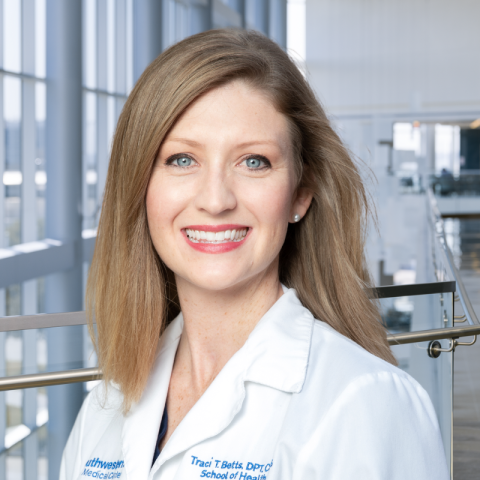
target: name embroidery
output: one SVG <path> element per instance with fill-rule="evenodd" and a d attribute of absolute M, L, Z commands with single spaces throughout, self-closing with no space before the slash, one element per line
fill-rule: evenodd
<path fill-rule="evenodd" d="M 228 461 L 213 459 L 206 461 L 192 455 L 192 459 L 191 464 L 198 467 L 202 470 L 200 472 L 199 470 L 200 478 L 217 479 L 222 480 L 266 480 L 267 478 L 266 473 L 269 472 L 273 464 L 273 459 L 270 463 L 264 464 L 250 462 L 244 463 L 236 461 Z"/>

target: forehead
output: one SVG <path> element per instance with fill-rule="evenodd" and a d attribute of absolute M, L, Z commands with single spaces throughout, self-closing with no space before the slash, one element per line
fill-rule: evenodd
<path fill-rule="evenodd" d="M 196 141 L 198 136 L 203 141 L 211 141 L 226 140 L 237 141 L 240 136 L 245 141 L 265 140 L 276 143 L 282 150 L 290 148 L 290 131 L 288 122 L 286 117 L 276 109 L 274 104 L 265 93 L 243 81 L 235 81 L 214 89 L 201 96 L 186 110 L 173 127 L 167 136 L 166 141 L 173 137 L 187 135 Z"/>

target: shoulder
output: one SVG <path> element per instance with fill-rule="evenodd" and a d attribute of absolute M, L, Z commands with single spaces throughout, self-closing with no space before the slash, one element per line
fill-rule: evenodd
<path fill-rule="evenodd" d="M 63 453 L 60 478 L 65 480 L 73 477 L 75 472 L 80 470 L 80 466 L 84 463 L 90 452 L 89 450 L 95 445 L 105 432 L 113 426 L 120 430 L 122 425 L 123 415 L 122 411 L 123 395 L 114 385 L 108 385 L 107 389 L 105 383 L 102 381 L 87 395 L 79 412 Z"/>
<path fill-rule="evenodd" d="M 366 376 L 377 378 L 380 383 L 383 379 L 396 377 L 402 381 L 409 382 L 421 388 L 415 380 L 399 368 L 372 354 L 356 343 L 338 332 L 324 322 L 315 319 L 313 328 L 309 361 L 309 370 L 317 377 L 323 366 L 328 365 L 329 374 L 335 374 L 338 379 L 338 388 L 342 389 L 353 382 L 358 381 Z"/>
<path fill-rule="evenodd" d="M 421 385 L 405 372 L 385 361 L 373 355 L 323 322 L 316 320 L 313 328 L 308 368 L 304 386 L 306 396 L 321 395 L 322 412 L 326 413 L 343 407 L 356 408 L 363 402 L 367 405 L 372 405 L 377 402 L 383 404 L 387 402 L 391 410 L 400 409 L 411 412 L 415 410 L 417 414 L 434 426 L 437 424 L 436 415 L 428 395 Z"/>
<path fill-rule="evenodd" d="M 94 418 L 102 424 L 104 422 L 108 422 L 117 415 L 121 411 L 123 402 L 123 395 L 119 389 L 118 386 L 113 383 L 106 385 L 104 381 L 101 381 L 90 391 L 85 400 L 78 417 L 83 416 L 83 421 L 88 423 L 91 418 Z"/>
<path fill-rule="evenodd" d="M 107 385 L 102 381 L 90 391 L 86 398 L 77 419 L 78 426 L 81 429 L 82 439 L 85 443 L 90 438 L 98 438 L 110 425 L 114 421 L 123 418 L 122 406 L 123 404 L 123 395 L 116 385 L 111 383 Z M 75 425 L 74 430 L 78 427 Z"/>
<path fill-rule="evenodd" d="M 388 478 L 392 479 L 411 478 L 427 479 L 434 470 L 437 478 L 447 478 L 445 456 L 436 414 L 428 395 L 418 382 L 398 368 L 371 354 L 324 323 L 316 320 L 313 329 L 308 368 L 303 390 L 294 401 L 296 411 L 307 415 L 309 419 L 308 425 L 304 428 L 302 446 L 298 457 L 303 467 L 318 469 L 318 477 L 339 478 Z M 344 452 L 349 452 L 349 461 L 345 463 Z M 410 463 L 404 461 L 409 457 Z"/>

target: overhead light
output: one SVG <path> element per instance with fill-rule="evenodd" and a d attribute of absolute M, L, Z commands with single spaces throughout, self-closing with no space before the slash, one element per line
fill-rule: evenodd
<path fill-rule="evenodd" d="M 475 120 L 470 124 L 470 126 L 472 129 L 476 129 L 476 128 L 480 127 L 480 118 L 479 118 Z"/>
<path fill-rule="evenodd" d="M 37 186 L 41 186 L 46 185 L 47 181 L 47 176 L 45 171 L 38 171 L 36 172 L 35 173 L 35 182 Z"/>
<path fill-rule="evenodd" d="M 91 170 L 87 170 L 86 175 L 86 183 L 89 185 L 93 185 L 97 184 L 98 176 L 96 171 L 92 169 Z"/>
<path fill-rule="evenodd" d="M 10 186 L 21 185 L 23 180 L 22 173 L 21 171 L 5 171 L 3 174 L 3 184 L 7 186 Z"/>

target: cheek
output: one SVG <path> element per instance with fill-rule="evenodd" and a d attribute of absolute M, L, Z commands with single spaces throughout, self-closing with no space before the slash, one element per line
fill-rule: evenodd
<path fill-rule="evenodd" d="M 150 233 L 153 241 L 156 246 L 158 245 L 163 233 L 171 228 L 173 220 L 177 214 L 176 210 L 180 207 L 176 197 L 175 190 L 170 188 L 162 182 L 153 177 L 147 189 L 146 202 L 147 216 Z"/>
<path fill-rule="evenodd" d="M 260 227 L 265 226 L 269 231 L 272 238 L 284 234 L 287 228 L 291 206 L 293 192 L 289 180 L 281 182 L 275 182 L 267 183 L 260 188 L 251 189 L 247 189 L 245 199 L 249 206 L 249 210 L 253 212 L 258 220 Z"/>

